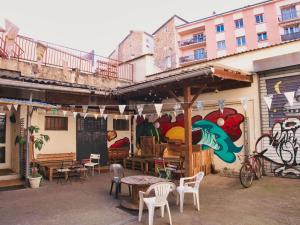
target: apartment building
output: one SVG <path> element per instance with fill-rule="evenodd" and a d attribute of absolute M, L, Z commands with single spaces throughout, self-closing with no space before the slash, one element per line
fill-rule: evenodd
<path fill-rule="evenodd" d="M 209 17 L 201 19 L 176 27 L 179 41 L 178 44 L 180 58 L 179 59 L 179 66 L 232 54 L 239 52 L 258 48 L 300 38 L 300 32 L 299 28 L 300 18 L 300 0 L 269 0 L 219 14 L 215 14 Z"/>

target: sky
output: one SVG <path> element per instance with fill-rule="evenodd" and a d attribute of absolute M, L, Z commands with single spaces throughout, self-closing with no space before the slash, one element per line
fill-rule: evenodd
<path fill-rule="evenodd" d="M 95 50 L 96 54 L 104 56 L 108 56 L 131 30 L 141 30 L 152 33 L 167 20 L 175 14 L 189 21 L 192 21 L 212 15 L 213 11 L 219 13 L 263 1 L 261 0 L 147 0 L 46 0 L 0 0 L 0 26 L 4 28 L 4 19 L 8 19 L 20 28 L 20 34 L 39 40 L 41 40 L 85 51 Z"/>

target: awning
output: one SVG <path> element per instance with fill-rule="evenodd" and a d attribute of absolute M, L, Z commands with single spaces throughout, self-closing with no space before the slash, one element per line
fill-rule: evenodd
<path fill-rule="evenodd" d="M 0 98 L 0 105 L 23 105 L 35 107 L 42 108 L 46 108 L 50 109 L 53 108 L 58 108 L 54 105 L 48 104 L 49 103 L 38 102 L 26 100 L 11 99 L 7 98 Z"/>

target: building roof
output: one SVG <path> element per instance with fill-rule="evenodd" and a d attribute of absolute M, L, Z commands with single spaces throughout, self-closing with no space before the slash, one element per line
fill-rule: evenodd
<path fill-rule="evenodd" d="M 172 20 L 172 19 L 177 18 L 185 23 L 190 23 L 188 21 L 180 17 L 175 14 L 176 15 L 174 15 L 171 17 L 157 29 L 152 33 L 152 35 L 156 35 L 154 34 L 156 33 L 163 27 Z"/>
<path fill-rule="evenodd" d="M 274 1 L 275 0 L 268 0 L 264 1 L 257 3 L 245 6 L 235 9 L 220 13 L 210 16 L 202 18 L 189 22 L 188 23 L 177 26 L 177 28 L 184 27 L 194 23 L 205 21 L 211 19 L 222 16 L 228 14 L 243 10 L 249 8 L 261 5 L 270 3 Z"/>

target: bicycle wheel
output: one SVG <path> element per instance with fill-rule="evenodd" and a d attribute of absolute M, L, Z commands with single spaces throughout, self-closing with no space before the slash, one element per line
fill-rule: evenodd
<path fill-rule="evenodd" d="M 254 171 L 255 169 L 255 175 L 256 179 L 260 179 L 262 176 L 262 167 L 261 162 L 259 158 L 255 158 L 255 166 Z"/>
<path fill-rule="evenodd" d="M 240 170 L 240 177 L 239 175 L 240 181 L 243 187 L 247 188 L 251 186 L 253 179 L 254 174 L 253 173 L 251 167 L 251 165 L 247 163 L 243 164 L 243 165 Z"/>

